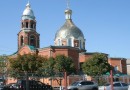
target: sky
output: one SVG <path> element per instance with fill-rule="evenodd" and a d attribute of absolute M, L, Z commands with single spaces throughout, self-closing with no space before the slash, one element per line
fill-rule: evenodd
<path fill-rule="evenodd" d="M 130 58 L 130 0 L 70 0 L 70 8 L 73 12 L 72 15 L 72 19 L 76 26 L 81 29 L 81 30 L 84 34 L 84 36 L 86 40 L 86 48 L 87 52 L 99 52 L 109 54 L 109 57 L 111 57 Z M 64 11 L 67 7 L 67 1 L 65 0 L 30 0 L 31 7 L 33 10 L 37 23 L 37 31 L 40 35 L 40 48 L 46 47 L 52 45 L 54 45 L 54 41 L 55 35 L 57 31 L 65 22 L 65 16 Z M 9 55 L 17 51 L 18 46 L 17 37 L 18 32 L 20 31 L 21 19 L 22 14 L 28 1 L 29 0 L 1 0 L 0 5 L 0 55 Z"/>

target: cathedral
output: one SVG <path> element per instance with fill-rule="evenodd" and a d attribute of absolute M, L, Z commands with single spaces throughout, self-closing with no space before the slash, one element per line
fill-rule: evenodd
<path fill-rule="evenodd" d="M 25 10 L 23 12 L 21 20 L 21 28 L 19 33 L 18 34 L 18 50 L 17 54 L 38 53 L 36 54 L 47 57 L 54 57 L 59 54 L 65 55 L 73 58 L 76 68 L 78 71 L 80 68 L 79 63 L 80 61 L 84 61 L 87 53 L 86 54 L 85 45 L 85 40 L 84 35 L 80 29 L 76 26 L 71 18 L 72 12 L 72 10 L 68 8 L 65 11 L 65 18 L 66 20 L 62 27 L 56 32 L 54 39 L 54 45 L 51 45 L 47 47 L 40 48 L 39 44 L 40 38 L 40 34 L 37 32 L 36 27 L 36 21 L 35 16 L 31 7 L 30 3 L 27 3 Z"/>
<path fill-rule="evenodd" d="M 80 71 L 81 67 L 81 65 L 86 59 L 91 57 L 96 52 L 87 52 L 87 50 L 85 48 L 85 40 L 83 32 L 75 25 L 71 17 L 72 15 L 72 10 L 69 8 L 68 8 L 64 11 L 65 15 L 65 22 L 57 32 L 55 32 L 54 43 L 54 45 L 52 45 L 45 47 L 40 48 L 40 34 L 37 32 L 36 27 L 37 25 L 35 16 L 33 11 L 31 8 L 31 7 L 30 3 L 27 3 L 27 4 L 24 11 L 23 12 L 21 20 L 21 26 L 20 30 L 18 34 L 18 48 L 17 52 L 12 55 L 12 56 L 16 56 L 18 54 L 22 54 L 20 55 L 31 53 L 35 53 L 39 55 L 44 56 L 49 58 L 50 57 L 55 57 L 55 56 L 60 54 L 63 55 L 68 56 L 72 58 L 76 69 L 78 70 L 76 71 Z M 126 59 L 124 58 L 119 58 L 112 57 L 108 58 L 108 61 L 114 68 L 122 73 L 127 74 L 126 61 Z M 108 55 L 107 53 L 106 55 Z"/>
<path fill-rule="evenodd" d="M 13 55 L 19 54 L 24 55 L 22 54 L 32 53 L 36 53 L 39 55 L 49 57 L 55 57 L 55 56 L 60 54 L 71 57 L 73 60 L 77 70 L 80 70 L 80 67 L 83 62 L 88 58 L 92 56 L 95 53 L 93 52 L 87 52 L 87 50 L 85 48 L 85 40 L 84 35 L 80 29 L 75 25 L 71 17 L 72 15 L 72 11 L 69 7 L 64 11 L 65 15 L 65 22 L 61 27 L 55 34 L 54 41 L 54 45 L 52 45 L 45 47 L 40 48 L 40 34 L 37 32 L 36 27 L 36 19 L 33 11 L 29 2 L 28 2 L 26 6 L 24 11 L 23 12 L 21 20 L 21 26 L 20 30 L 18 34 L 18 51 Z M 116 67 L 119 71 L 123 73 L 127 73 L 127 69 L 123 69 L 125 68 L 121 67 L 122 66 L 126 65 L 126 59 L 124 58 L 115 58 L 111 57 L 113 58 L 108 58 L 108 62 L 114 67 Z M 106 55 L 108 55 L 107 53 Z M 119 65 L 120 64 L 122 65 Z"/>

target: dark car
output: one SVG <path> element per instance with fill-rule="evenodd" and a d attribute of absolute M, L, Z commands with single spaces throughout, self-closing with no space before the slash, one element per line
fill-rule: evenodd
<path fill-rule="evenodd" d="M 10 83 L 8 84 L 3 86 L 2 90 L 17 90 L 18 88 L 18 87 L 17 83 Z"/>
<path fill-rule="evenodd" d="M 52 86 L 51 85 L 47 85 L 39 81 L 32 80 L 28 80 L 28 82 L 29 88 L 28 86 L 29 90 L 53 90 Z M 17 82 L 18 86 L 18 90 L 26 90 L 26 80 L 18 80 Z"/>
<path fill-rule="evenodd" d="M 1 78 L 0 79 L 0 85 L 4 85 L 5 84 L 5 80 Z"/>

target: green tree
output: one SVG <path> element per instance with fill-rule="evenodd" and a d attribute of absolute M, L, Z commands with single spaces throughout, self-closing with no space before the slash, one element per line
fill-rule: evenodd
<path fill-rule="evenodd" d="M 55 58 L 55 63 L 56 61 L 54 68 L 55 72 L 59 73 L 63 72 L 67 72 L 68 74 L 75 73 L 75 68 L 74 63 L 71 57 L 68 57 L 64 55 L 57 55 Z"/>
<path fill-rule="evenodd" d="M 25 74 L 26 82 L 26 90 L 29 90 L 29 85 L 28 78 L 29 80 L 28 73 L 36 73 L 40 68 L 41 66 L 42 68 L 42 64 L 44 60 L 44 58 L 40 56 L 39 56 L 36 54 L 25 54 L 23 55 L 18 55 L 15 59 L 11 58 L 10 61 L 10 66 L 13 73 L 10 73 L 10 75 L 14 77 L 18 77 L 21 76 L 20 73 L 24 73 Z"/>
<path fill-rule="evenodd" d="M 54 69 L 55 63 L 56 63 L 54 58 L 52 57 L 50 57 L 47 62 L 47 68 L 49 72 L 49 76 L 52 76 L 50 77 L 54 76 L 55 72 Z"/>
<path fill-rule="evenodd" d="M 50 77 L 54 76 L 55 72 L 54 71 L 55 59 L 52 57 L 50 57 L 50 58 L 44 61 L 44 63 L 42 63 L 42 67 L 40 68 L 38 72 L 39 72 L 39 75 L 41 75 L 45 77 Z"/>
<path fill-rule="evenodd" d="M 45 58 L 42 57 L 35 54 L 26 54 L 22 55 L 19 55 L 15 58 L 11 58 L 10 61 L 10 70 L 11 70 L 10 74 L 12 77 L 16 77 L 17 79 L 18 75 L 19 77 L 21 73 L 25 73 L 23 74 L 28 73 L 35 73 L 40 69 L 38 68 L 42 67 L 42 63 L 44 62 Z"/>
<path fill-rule="evenodd" d="M 4 77 L 7 72 L 7 63 L 8 59 L 7 61 L 7 56 L 0 56 L 0 76 L 3 76 Z"/>
<path fill-rule="evenodd" d="M 108 58 L 107 55 L 100 53 L 95 53 L 92 57 L 88 59 L 83 63 L 82 68 L 84 73 L 90 76 L 96 77 L 101 76 L 107 72 L 109 72 L 111 70 L 111 66 L 108 62 Z"/>
<path fill-rule="evenodd" d="M 58 55 L 55 58 L 54 70 L 56 74 L 55 75 L 59 77 L 65 77 L 65 80 L 67 82 L 67 79 L 66 78 L 68 77 L 66 75 L 68 75 L 75 72 L 75 66 L 74 66 L 74 63 L 71 57 L 68 57 L 64 55 Z M 61 86 L 61 80 L 62 80 L 61 78 L 58 79 L 58 78 L 55 79 L 57 82 Z M 66 75 L 65 74 L 66 73 Z M 64 75 L 65 75 L 65 76 Z M 65 86 L 66 87 L 66 86 Z M 60 88 L 61 88 L 61 87 Z"/>

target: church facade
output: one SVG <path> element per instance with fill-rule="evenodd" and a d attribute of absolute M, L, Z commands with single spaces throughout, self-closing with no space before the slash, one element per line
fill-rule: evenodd
<path fill-rule="evenodd" d="M 21 20 L 21 26 L 20 30 L 18 34 L 18 52 L 11 56 L 14 56 L 18 54 L 22 54 L 20 55 L 31 53 L 35 53 L 39 55 L 44 56 L 49 58 L 50 57 L 55 57 L 55 56 L 60 54 L 71 57 L 72 58 L 75 65 L 75 67 L 77 70 L 78 72 L 81 68 L 81 65 L 86 59 L 91 57 L 91 56 L 96 53 L 92 52 L 87 52 L 87 50 L 85 48 L 85 41 L 84 35 L 80 29 L 75 25 L 71 17 L 72 13 L 72 10 L 69 8 L 68 7 L 65 11 L 65 23 L 61 27 L 56 33 L 54 39 L 54 45 L 51 45 L 46 47 L 40 48 L 40 34 L 37 32 L 36 27 L 36 21 L 34 13 L 31 7 L 30 3 L 27 3 L 27 4 L 24 11 L 23 12 Z M 125 74 L 127 74 L 126 59 L 124 58 L 109 58 L 108 56 L 108 62 L 113 66 L 115 70 L 117 70 L 122 73 Z M 109 55 L 107 54 L 106 54 L 107 56 Z"/>

